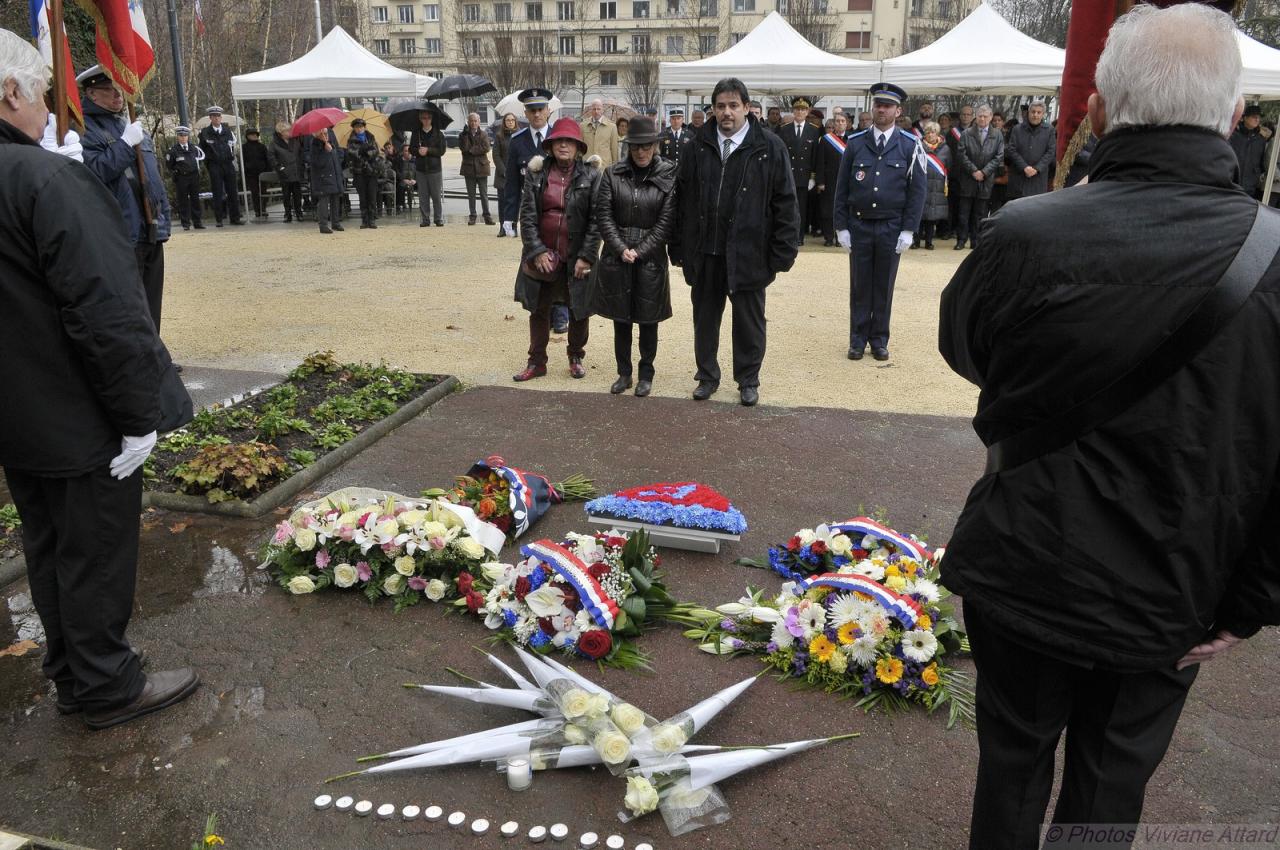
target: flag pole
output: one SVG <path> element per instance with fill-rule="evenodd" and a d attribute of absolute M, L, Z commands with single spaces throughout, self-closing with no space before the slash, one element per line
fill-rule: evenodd
<path fill-rule="evenodd" d="M 144 213 L 144 226 L 150 230 L 156 226 L 154 215 L 148 192 L 148 181 L 141 144 L 134 145 L 136 171 L 141 192 L 141 197 Z M 129 119 L 131 124 L 137 120 L 137 111 L 135 102 L 129 101 L 128 106 Z"/>
<path fill-rule="evenodd" d="M 69 120 L 69 107 L 67 101 L 65 79 L 70 70 L 64 67 L 64 47 L 65 33 L 62 0 L 50 0 L 50 40 L 52 57 L 54 110 L 56 119 L 56 139 L 58 146 L 62 145 L 68 128 Z"/>

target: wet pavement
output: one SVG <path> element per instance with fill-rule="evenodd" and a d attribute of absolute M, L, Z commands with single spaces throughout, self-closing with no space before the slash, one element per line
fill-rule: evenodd
<path fill-rule="evenodd" d="M 189 847 L 212 812 L 231 848 L 499 848 L 496 825 L 513 818 L 524 826 L 565 822 L 573 835 L 590 830 L 664 848 L 964 847 L 977 745 L 972 733 L 921 713 L 866 715 L 846 702 L 764 677 L 703 733 L 704 741 L 745 745 L 856 731 L 863 737 L 771 765 L 723 784 L 734 818 L 722 826 L 671 839 L 656 814 L 627 828 L 616 821 L 624 784 L 598 769 L 538 774 L 530 792 L 511 794 L 498 773 L 476 766 L 321 784 L 322 778 L 354 768 L 354 757 L 524 719 L 515 712 L 450 702 L 400 687 L 406 681 L 449 683 L 445 666 L 497 682 L 478 652 L 488 634 L 480 622 L 426 602 L 401 614 L 342 592 L 293 598 L 268 582 L 255 556 L 277 517 L 241 520 L 154 511 L 146 513 L 132 639 L 150 655 L 150 670 L 194 665 L 205 683 L 189 701 L 144 720 L 94 734 L 56 712 L 36 654 L 0 658 L 0 825 L 98 848 Z M 943 543 L 983 459 L 966 420 L 804 408 L 741 408 L 729 403 L 483 388 L 453 395 L 375 445 L 320 484 L 317 491 L 358 484 L 409 493 L 446 483 L 491 452 L 555 478 L 583 471 L 604 490 L 661 480 L 696 479 L 724 491 L 748 517 L 752 531 L 717 555 L 663 551 L 669 586 L 679 598 L 711 604 L 735 599 L 747 583 L 776 588 L 772 575 L 732 564 L 805 526 L 883 508 L 893 525 Z M 1149 822 L 1259 823 L 1280 821 L 1280 682 L 1277 631 L 1268 630 L 1201 672 L 1169 756 L 1150 787 L 1146 817 Z M 655 662 L 652 673 L 582 670 L 657 716 L 667 716 L 761 668 L 749 659 L 726 661 L 702 654 L 672 626 L 642 639 Z M 374 803 L 437 805 L 488 819 L 495 827 L 480 839 L 441 824 L 388 822 L 312 810 L 311 800 L 321 792 L 351 794 Z M 9 616 L 0 620 L 0 648 L 39 630 L 20 581 L 3 591 Z M 587 529 L 580 504 L 555 507 L 534 531 L 540 537 Z"/>

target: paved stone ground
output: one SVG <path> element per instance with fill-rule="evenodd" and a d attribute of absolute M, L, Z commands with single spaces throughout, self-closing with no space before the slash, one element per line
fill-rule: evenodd
<path fill-rule="evenodd" d="M 151 511 L 144 518 L 142 564 L 131 639 L 150 653 L 154 670 L 190 663 L 205 683 L 190 701 L 147 720 L 92 734 L 55 711 L 35 657 L 0 658 L 0 825 L 99 848 L 188 847 L 210 812 L 218 813 L 228 848 L 498 848 L 502 838 L 462 836 L 441 825 L 384 823 L 310 809 L 323 777 L 350 769 L 356 756 L 521 719 L 516 713 L 456 704 L 400 688 L 404 681 L 447 682 L 446 665 L 495 681 L 475 647 L 485 645 L 480 623 L 424 603 L 401 615 L 341 593 L 294 598 L 266 583 L 254 555 L 276 518 L 237 521 Z M 982 469 L 981 451 L 964 419 L 809 408 L 741 408 L 727 403 L 480 387 L 452 397 L 395 432 L 324 481 L 318 490 L 356 483 L 410 493 L 442 483 L 491 451 L 556 476 L 582 470 L 607 489 L 653 480 L 697 478 L 728 493 L 753 523 L 747 538 L 717 556 L 664 552 L 670 585 L 678 597 L 711 604 L 736 597 L 747 583 L 776 587 L 776 578 L 731 563 L 819 520 L 883 507 L 896 525 L 944 542 L 969 485 Z M 379 802 L 435 804 L 494 822 L 562 823 L 664 848 L 951 848 L 964 846 L 977 746 L 972 733 L 920 713 L 867 715 L 842 701 L 765 677 L 709 728 L 705 739 L 730 744 L 769 742 L 857 730 L 862 738 L 799 756 L 725 783 L 733 821 L 674 840 L 654 816 L 625 829 L 616 821 L 623 785 L 598 769 L 541 774 L 525 794 L 510 794 L 498 774 L 476 767 L 348 781 L 330 788 Z M 1280 693 L 1277 632 L 1270 629 L 1201 673 L 1169 756 L 1151 784 L 1146 815 L 1148 822 L 1275 822 L 1280 819 L 1280 739 L 1275 734 Z M 672 626 L 646 636 L 653 673 L 601 673 L 601 683 L 665 716 L 759 669 L 750 659 L 726 661 L 698 653 Z M 10 616 L 0 627 L 0 647 L 34 632 L 20 582 L 5 590 Z M 577 505 L 557 506 L 535 531 L 551 537 L 586 525 Z"/>

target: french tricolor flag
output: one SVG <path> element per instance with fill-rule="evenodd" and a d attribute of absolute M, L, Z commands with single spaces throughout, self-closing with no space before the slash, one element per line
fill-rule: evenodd
<path fill-rule="evenodd" d="M 54 50 L 51 16 L 48 0 L 30 0 L 30 15 L 32 36 L 47 66 L 52 70 Z M 62 76 L 67 102 L 76 122 L 83 126 L 82 112 L 78 89 L 75 80 L 76 76 L 64 27 L 60 40 L 62 59 Z"/>

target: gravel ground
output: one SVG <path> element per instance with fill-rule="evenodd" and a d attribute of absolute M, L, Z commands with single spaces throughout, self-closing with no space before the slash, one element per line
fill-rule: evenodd
<path fill-rule="evenodd" d="M 168 244 L 163 335 L 180 363 L 285 371 L 312 350 L 331 348 L 342 358 L 380 359 L 418 371 L 454 374 L 471 385 L 504 384 L 525 364 L 527 313 L 511 299 L 519 241 L 495 238 L 495 227 L 465 226 L 466 200 L 447 200 L 448 227 L 419 229 L 415 212 L 383 219 L 377 232 L 358 230 L 358 218 L 348 220 L 346 232 L 323 237 L 312 222 L 284 225 L 277 210 L 270 224 L 177 233 Z M 964 254 L 949 250 L 907 252 L 897 280 L 890 362 L 847 361 L 848 253 L 809 243 L 793 269 L 770 286 L 767 312 L 772 325 L 760 383 L 763 403 L 967 416 L 974 411 L 977 391 L 950 371 L 936 350 L 938 296 Z M 654 395 L 685 397 L 693 387 L 691 307 L 680 271 L 673 270 L 674 317 L 661 327 Z M 569 379 L 562 354 L 565 337 L 552 337 L 551 374 L 528 384 L 532 388 L 603 392 L 614 379 L 611 323 L 593 318 L 584 381 Z M 727 315 L 720 350 L 726 385 L 719 398 L 733 399 Z M 455 175 L 458 152 L 450 150 L 444 172 Z M 461 188 L 461 178 L 450 178 L 445 191 Z"/>

